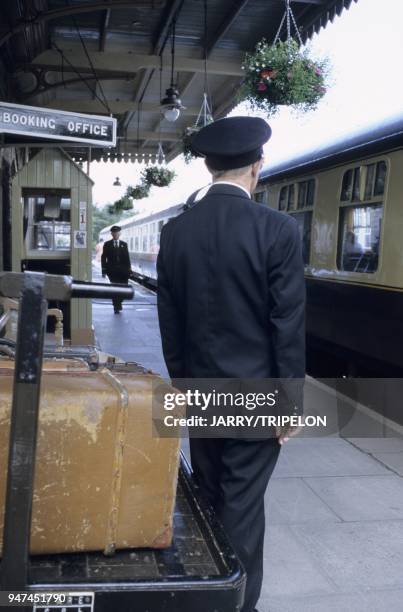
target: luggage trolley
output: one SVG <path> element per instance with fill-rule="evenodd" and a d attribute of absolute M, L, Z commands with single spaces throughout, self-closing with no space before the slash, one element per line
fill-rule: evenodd
<path fill-rule="evenodd" d="M 10 609 L 15 606 L 30 612 L 168 612 L 238 612 L 242 607 L 245 583 L 245 573 L 212 510 L 201 497 L 185 457 L 181 455 L 174 523 L 173 544 L 167 549 L 137 549 L 117 551 L 111 558 L 100 552 L 59 554 L 29 556 L 29 547 L 36 445 L 47 304 L 50 299 L 65 301 L 73 298 L 110 298 L 116 296 L 131 300 L 134 290 L 128 286 L 77 282 L 70 277 L 33 272 L 18 273 L 0 272 L 0 295 L 20 300 L 15 360 L 5 513 L 3 535 L 3 553 L 0 565 L 1 575 L 0 605 Z M 10 349 L 10 341 L 0 339 L 0 344 Z M 58 356 L 69 357 L 69 351 L 64 351 Z"/>

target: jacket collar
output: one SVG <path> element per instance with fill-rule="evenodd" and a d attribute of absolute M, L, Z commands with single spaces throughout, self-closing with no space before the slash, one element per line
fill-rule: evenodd
<path fill-rule="evenodd" d="M 246 191 L 246 190 L 236 184 L 222 181 L 222 182 L 219 181 L 212 184 L 205 195 L 220 194 L 225 194 L 239 196 L 244 198 L 251 199 L 251 197 Z"/>

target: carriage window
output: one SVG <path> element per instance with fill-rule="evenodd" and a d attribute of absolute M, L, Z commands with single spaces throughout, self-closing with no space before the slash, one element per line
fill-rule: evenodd
<path fill-rule="evenodd" d="M 339 247 L 338 250 L 338 269 L 347 271 L 374 273 L 378 267 L 383 204 L 375 204 L 373 205 L 344 207 L 340 209 Z"/>
<path fill-rule="evenodd" d="M 298 226 L 302 242 L 303 260 L 305 265 L 308 265 L 310 261 L 311 233 L 312 219 L 312 211 L 306 211 L 304 212 L 298 212 L 291 215 L 296 219 Z"/>
<path fill-rule="evenodd" d="M 374 190 L 374 195 L 376 196 L 383 195 L 385 189 L 386 173 L 387 169 L 386 167 L 386 163 L 383 161 L 377 164 L 375 183 Z"/>
<path fill-rule="evenodd" d="M 314 204 L 315 181 L 316 180 L 312 179 L 311 178 L 308 182 L 307 191 L 307 195 L 306 206 L 313 206 Z"/>
<path fill-rule="evenodd" d="M 364 194 L 365 199 L 369 199 L 372 197 L 374 186 L 374 181 L 376 164 L 371 164 L 366 167 L 367 168 L 367 172 L 365 186 L 365 196 Z"/>
<path fill-rule="evenodd" d="M 298 199 L 297 208 L 302 209 L 306 207 L 313 206 L 314 202 L 315 180 L 311 179 L 307 181 L 303 181 L 298 183 Z"/>
<path fill-rule="evenodd" d="M 307 183 L 308 182 L 304 181 L 298 183 L 298 203 L 297 205 L 298 209 L 304 208 L 305 206 L 307 190 Z"/>
<path fill-rule="evenodd" d="M 353 178 L 352 201 L 353 200 L 360 200 L 360 169 L 359 167 L 354 169 Z"/>
<path fill-rule="evenodd" d="M 279 203 L 279 210 L 286 210 L 287 204 L 287 200 L 288 188 L 289 187 L 285 186 L 280 189 Z"/>
<path fill-rule="evenodd" d="M 294 184 L 290 185 L 289 184 L 288 193 L 288 202 L 287 209 L 290 210 L 294 210 L 295 206 L 295 188 Z"/>
<path fill-rule="evenodd" d="M 266 201 L 266 190 L 263 190 L 256 193 L 255 194 L 254 198 L 257 203 L 265 203 Z"/>
<path fill-rule="evenodd" d="M 353 174 L 353 170 L 349 170 L 344 174 L 343 179 L 341 197 L 341 201 L 350 201 L 352 197 L 352 192 Z"/>
<path fill-rule="evenodd" d="M 365 167 L 366 172 L 365 177 L 365 182 L 364 199 L 370 199 L 375 196 L 383 195 L 385 187 L 387 172 L 387 166 L 385 160 L 377 163 L 367 164 Z M 340 200 L 346 202 L 360 200 L 360 189 L 361 167 L 348 170 L 344 173 Z"/>

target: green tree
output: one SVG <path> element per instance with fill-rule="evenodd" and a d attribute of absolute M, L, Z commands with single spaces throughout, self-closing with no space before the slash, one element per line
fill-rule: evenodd
<path fill-rule="evenodd" d="M 93 205 L 92 210 L 92 243 L 94 249 L 99 239 L 99 232 L 105 227 L 119 222 L 119 221 L 135 214 L 132 210 L 126 210 L 116 211 L 113 205 L 106 205 L 101 208 L 99 208 Z"/>

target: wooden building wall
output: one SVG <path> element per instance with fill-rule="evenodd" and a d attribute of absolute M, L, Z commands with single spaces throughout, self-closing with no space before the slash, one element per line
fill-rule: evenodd
<path fill-rule="evenodd" d="M 93 182 L 69 156 L 61 149 L 46 148 L 42 150 L 22 168 L 14 178 L 12 184 L 12 270 L 21 272 L 21 261 L 26 258 L 25 246 L 23 240 L 23 207 L 21 197 L 23 188 L 63 188 L 71 190 L 71 275 L 78 280 L 91 281 L 91 266 L 92 188 Z M 92 316 L 92 306 L 90 300 L 81 300 L 73 299 L 71 306 L 71 340 L 73 344 L 89 344 L 93 342 Z M 86 202 L 86 210 L 87 220 L 86 224 L 87 238 L 86 248 L 74 248 L 73 233 L 80 228 L 80 202 Z"/>

